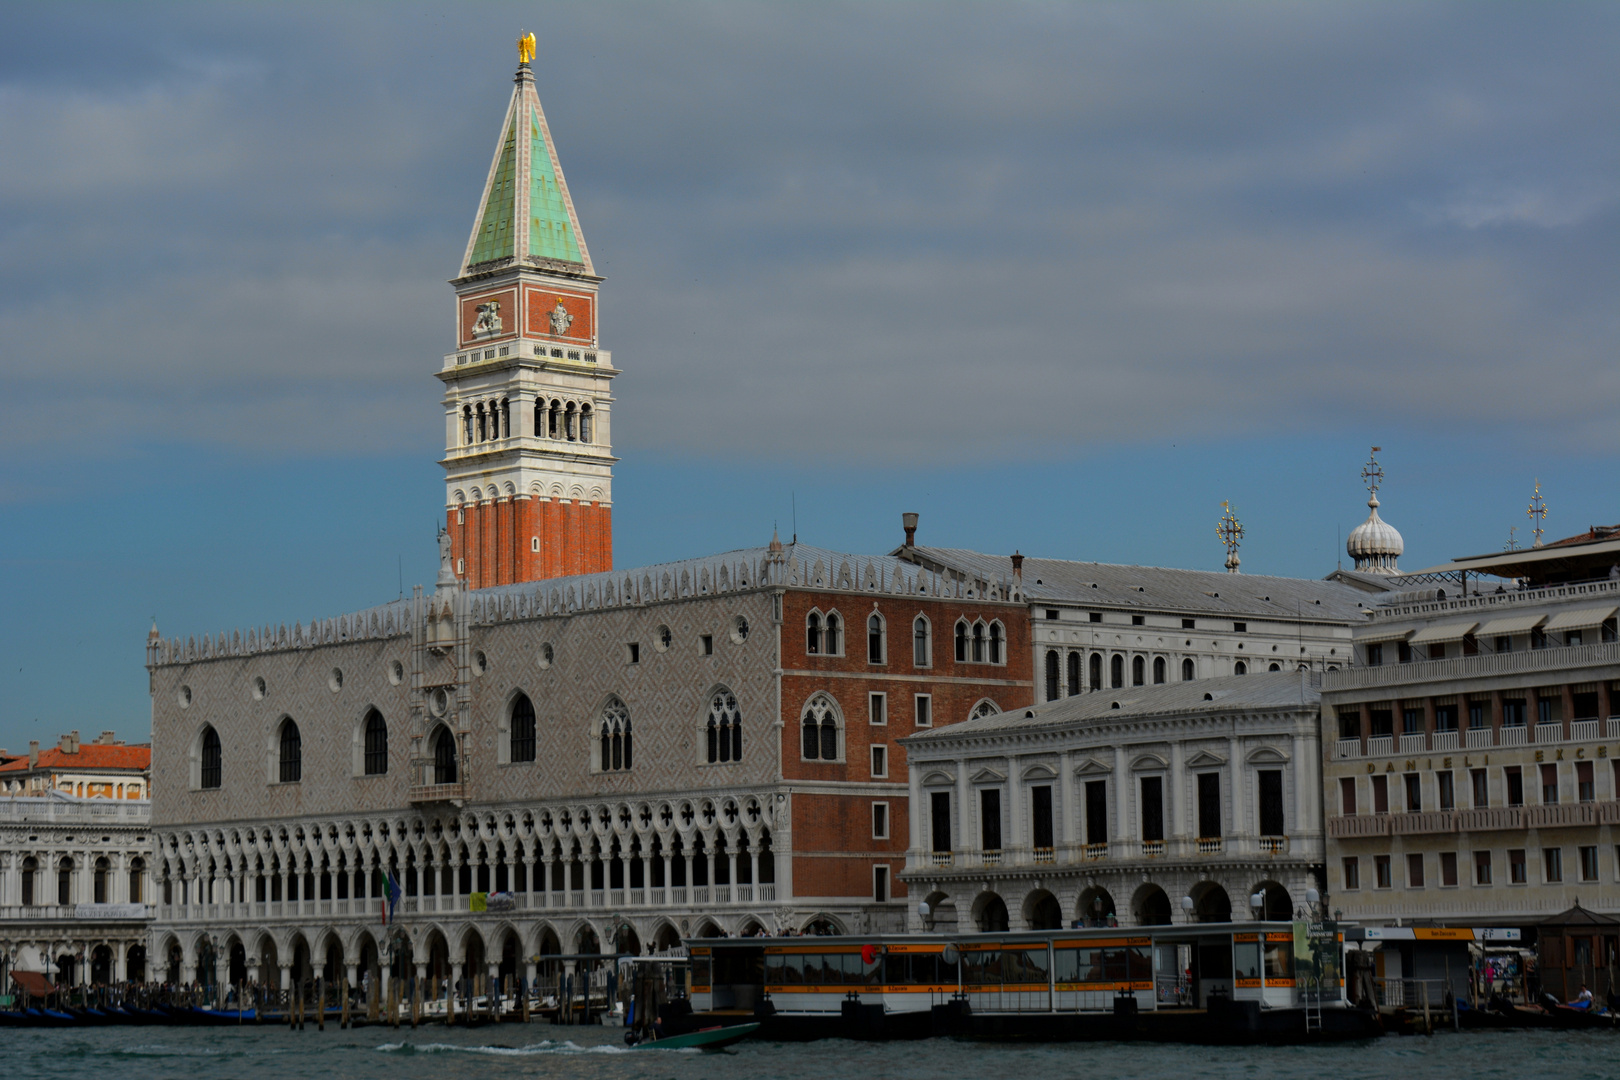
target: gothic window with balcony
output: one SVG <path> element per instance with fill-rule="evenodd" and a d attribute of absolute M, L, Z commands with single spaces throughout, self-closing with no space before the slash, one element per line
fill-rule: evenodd
<path fill-rule="evenodd" d="M 279 734 L 278 777 L 280 783 L 296 783 L 301 781 L 301 735 L 297 724 L 289 717 L 282 721 Z"/>
<path fill-rule="evenodd" d="M 515 763 L 534 762 L 537 755 L 536 716 L 531 699 L 525 694 L 519 693 L 512 703 L 509 728 L 509 760 Z"/>
<path fill-rule="evenodd" d="M 435 784 L 457 784 L 458 767 L 456 741 L 455 737 L 449 728 L 441 725 L 438 729 L 432 743 L 434 764 L 433 772 Z"/>
<path fill-rule="evenodd" d="M 712 696 L 706 724 L 706 739 L 707 761 L 712 764 L 740 761 L 742 752 L 742 735 L 740 710 L 734 694 L 723 687 Z"/>
<path fill-rule="evenodd" d="M 604 772 L 629 770 L 632 766 L 632 729 L 630 716 L 624 704 L 616 697 L 611 699 L 604 708 L 598 732 L 600 745 L 599 770 Z"/>

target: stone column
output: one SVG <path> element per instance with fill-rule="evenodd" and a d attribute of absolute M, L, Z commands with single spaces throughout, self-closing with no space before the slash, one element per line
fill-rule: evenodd
<path fill-rule="evenodd" d="M 908 769 L 908 850 L 915 853 L 918 859 L 922 860 L 922 831 L 923 795 L 920 785 L 920 766 L 915 766 Z M 755 873 L 756 884 L 758 880 L 756 864 Z"/>
<path fill-rule="evenodd" d="M 1064 851 L 1071 853 L 1076 839 L 1077 815 L 1078 807 L 1075 800 L 1075 785 L 1073 773 L 1073 751 L 1064 750 L 1060 754 L 1058 789 L 1059 819 L 1057 825 L 1058 841 Z M 910 805 L 916 809 L 922 805 L 914 796 Z"/>
<path fill-rule="evenodd" d="M 1029 831 L 1023 815 L 1023 785 L 1018 773 L 1018 759 L 1010 756 L 1005 759 L 1007 780 L 1006 799 L 1007 832 L 1002 845 L 1012 853 L 1009 862 L 1028 850 L 1027 835 Z"/>
<path fill-rule="evenodd" d="M 1306 743 L 1303 734 L 1296 729 L 1292 739 L 1292 776 L 1294 791 L 1294 807 L 1292 827 L 1284 830 L 1297 838 L 1313 828 L 1307 817 L 1307 791 L 1314 789 L 1310 782 L 1313 773 L 1312 766 L 1306 752 Z"/>
<path fill-rule="evenodd" d="M 1124 846 L 1130 833 L 1129 826 L 1130 789 L 1132 782 L 1126 763 L 1124 747 L 1116 745 L 1114 749 L 1114 774 L 1116 782 L 1116 810 L 1117 820 L 1110 841 L 1119 845 L 1119 853 L 1124 854 Z M 1110 849 L 1110 855 L 1114 856 L 1114 850 Z"/>
<path fill-rule="evenodd" d="M 660 856 L 663 867 L 663 878 L 666 902 L 667 904 L 669 895 L 668 891 L 672 886 L 671 857 L 666 848 Z"/>
<path fill-rule="evenodd" d="M 1169 835 L 1174 841 L 1173 850 L 1178 853 L 1184 850 L 1189 832 L 1185 790 L 1186 783 L 1184 741 L 1174 738 L 1170 744 L 1171 756 L 1168 790 Z M 1179 897 L 1172 897 L 1172 907 L 1179 906 Z"/>
<path fill-rule="evenodd" d="M 1226 851 L 1231 852 L 1235 845 L 1231 841 L 1245 832 L 1245 812 L 1247 808 L 1246 797 L 1244 790 L 1240 740 L 1236 735 L 1228 737 L 1229 759 L 1229 769 L 1231 788 L 1231 827 L 1222 831 L 1233 834 L 1223 846 Z"/>
<path fill-rule="evenodd" d="M 277 984 L 272 988 L 278 992 L 290 991 L 292 987 L 291 961 L 281 961 L 278 957 Z"/>

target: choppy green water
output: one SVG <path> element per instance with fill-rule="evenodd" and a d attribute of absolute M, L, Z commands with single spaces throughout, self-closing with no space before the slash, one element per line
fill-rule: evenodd
<path fill-rule="evenodd" d="M 1493 1032 L 1382 1039 L 1327 1047 L 1220 1048 L 1111 1043 L 1007 1046 L 963 1043 L 950 1040 L 879 1044 L 829 1040 L 805 1044 L 746 1042 L 724 1052 L 625 1050 L 620 1028 L 560 1028 L 536 1024 L 467 1030 L 364 1029 L 290 1032 L 282 1028 L 219 1029 L 142 1027 L 71 1030 L 14 1030 L 6 1033 L 7 1077 L 115 1080 L 186 1077 L 351 1080 L 558 1078 L 562 1080 L 944 1080 L 1043 1080 L 1072 1077 L 1308 1077 L 1319 1080 L 1353 1077 L 1442 1077 L 1466 1080 L 1545 1078 L 1620 1078 L 1620 1036 L 1610 1033 Z"/>

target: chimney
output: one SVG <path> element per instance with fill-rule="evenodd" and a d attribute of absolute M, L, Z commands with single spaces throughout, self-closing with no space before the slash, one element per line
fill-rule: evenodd
<path fill-rule="evenodd" d="M 915 546 L 915 536 L 917 529 L 919 517 L 918 513 L 912 512 L 905 512 L 902 516 L 905 535 L 904 548 L 911 548 Z"/>
<path fill-rule="evenodd" d="M 71 735 L 67 734 L 63 734 L 59 736 L 59 750 L 64 753 L 72 753 L 72 742 Z"/>
<path fill-rule="evenodd" d="M 79 730 L 75 729 L 70 732 L 69 736 L 70 744 L 67 752 L 73 754 L 79 753 L 80 743 L 80 735 Z"/>
<path fill-rule="evenodd" d="M 95 742 L 99 745 L 117 745 L 114 731 L 110 730 L 104 730 Z"/>
<path fill-rule="evenodd" d="M 1019 552 L 1015 550 L 1011 557 L 1012 566 L 1015 579 L 1021 584 L 1022 582 L 1022 567 L 1024 558 Z"/>
<path fill-rule="evenodd" d="M 30 769 L 37 769 L 39 762 L 39 744 L 38 740 L 30 740 L 29 761 Z"/>

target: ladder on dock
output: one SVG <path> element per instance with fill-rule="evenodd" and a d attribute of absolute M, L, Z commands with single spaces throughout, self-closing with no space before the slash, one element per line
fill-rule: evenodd
<path fill-rule="evenodd" d="M 1322 996 L 1320 984 L 1312 979 L 1307 985 L 1303 997 L 1305 1024 L 1307 1034 L 1319 1034 L 1322 1030 Z"/>

